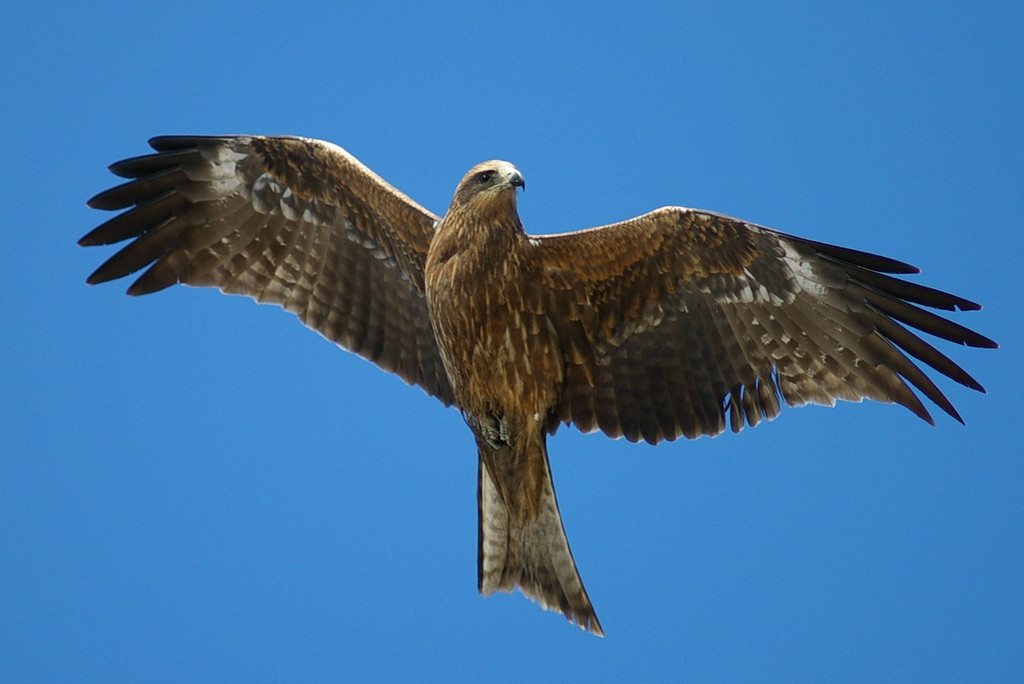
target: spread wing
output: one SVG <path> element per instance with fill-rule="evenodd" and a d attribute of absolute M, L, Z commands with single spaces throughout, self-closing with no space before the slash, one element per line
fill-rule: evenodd
<path fill-rule="evenodd" d="M 157 153 L 116 162 L 109 170 L 131 181 L 101 193 L 88 201 L 91 207 L 110 210 L 128 209 L 81 238 L 80 245 L 97 245 L 132 240 L 88 277 L 88 283 L 106 282 L 149 267 L 128 289 L 130 295 L 148 294 L 178 283 L 217 287 L 227 293 L 249 295 L 258 301 L 279 304 L 320 334 L 450 404 L 453 399 L 428 316 L 423 283 L 424 261 L 438 218 L 396 190 L 338 146 L 303 138 L 229 136 L 225 137 L 157 137 L 149 142 Z"/>
<path fill-rule="evenodd" d="M 993 341 L 917 306 L 965 310 L 980 309 L 972 301 L 886 275 L 916 273 L 915 267 L 887 258 L 802 239 L 715 214 L 670 206 L 622 223 L 570 234 L 531 238 L 533 264 L 546 290 L 535 306 L 551 309 L 549 319 L 558 330 L 567 362 L 561 400 L 552 417 L 552 431 L 560 420 L 588 431 L 598 428 L 610 436 L 656 443 L 664 439 L 718 434 L 728 426 L 734 431 L 778 416 L 782 400 L 791 406 L 867 400 L 900 403 L 928 422 L 932 419 L 911 385 L 955 419 L 961 419 L 949 400 L 907 355 L 966 386 L 984 391 L 963 369 L 907 328 L 914 328 L 963 345 L 996 347 Z"/>

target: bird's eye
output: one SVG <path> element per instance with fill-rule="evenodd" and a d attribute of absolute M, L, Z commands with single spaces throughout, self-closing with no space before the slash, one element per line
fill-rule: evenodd
<path fill-rule="evenodd" d="M 489 183 L 493 176 L 493 171 L 482 171 L 477 174 L 476 177 L 477 182 L 484 184 Z"/>

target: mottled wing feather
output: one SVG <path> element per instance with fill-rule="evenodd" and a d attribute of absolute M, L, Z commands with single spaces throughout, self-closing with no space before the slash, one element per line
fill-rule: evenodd
<path fill-rule="evenodd" d="M 955 363 L 908 330 L 906 326 L 967 346 L 994 347 L 993 341 L 914 305 L 951 310 L 979 309 L 973 302 L 885 274 L 917 272 L 914 267 L 888 258 L 806 240 L 716 214 L 669 206 L 629 221 L 576 233 L 531 238 L 533 264 L 549 291 L 548 310 L 563 342 L 567 370 L 561 401 L 552 416 L 551 430 L 561 421 L 616 436 L 653 443 L 682 436 L 712 435 L 777 417 L 783 401 L 791 406 L 869 399 L 903 405 L 928 422 L 931 418 L 912 386 L 954 418 L 961 420 L 951 403 L 908 355 L 970 388 L 981 390 L 981 386 Z"/>
<path fill-rule="evenodd" d="M 97 245 L 132 240 L 91 275 L 89 283 L 103 282 L 147 269 L 129 288 L 129 294 L 147 294 L 177 283 L 213 287 L 284 307 L 322 335 L 450 404 L 453 399 L 428 316 L 423 283 L 423 266 L 438 218 L 403 195 L 339 147 L 321 141 L 298 138 L 233 136 L 229 137 L 159 137 L 149 142 L 158 153 L 121 161 L 111 166 L 111 172 L 131 180 L 90 199 L 90 207 L 112 210 L 128 209 L 81 238 L 80 245 Z"/>

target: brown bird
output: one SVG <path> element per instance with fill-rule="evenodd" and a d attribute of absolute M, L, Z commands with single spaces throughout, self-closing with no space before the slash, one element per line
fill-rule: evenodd
<path fill-rule="evenodd" d="M 546 437 L 563 423 L 650 443 L 736 430 L 778 416 L 782 401 L 791 406 L 869 399 L 903 405 L 926 421 L 933 421 L 911 385 L 956 420 L 963 420 L 945 396 L 907 354 L 971 389 L 985 391 L 975 379 L 907 327 L 973 347 L 996 347 L 990 339 L 921 308 L 976 310 L 972 301 L 886 275 L 917 273 L 917 268 L 888 258 L 807 240 L 706 211 L 669 206 L 630 220 L 571 234 L 527 236 L 516 211 L 517 189 L 526 185 L 510 162 L 486 161 L 465 174 L 443 219 L 422 208 L 334 144 L 304 138 L 231 136 L 227 137 L 159 137 L 149 141 L 157 153 L 116 162 L 109 170 L 131 180 L 91 198 L 90 207 L 124 211 L 83 237 L 81 246 L 132 240 L 88 277 L 89 284 L 119 278 L 149 266 L 127 291 L 135 296 L 180 283 L 207 286 L 281 305 L 324 336 L 459 409 L 475 435 L 479 456 L 479 591 L 520 591 L 593 633 L 604 634 L 571 555 L 558 510 L 546 450 Z"/>

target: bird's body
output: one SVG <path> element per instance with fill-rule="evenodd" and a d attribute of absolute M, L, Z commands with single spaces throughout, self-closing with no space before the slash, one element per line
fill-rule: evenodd
<path fill-rule="evenodd" d="M 468 416 L 494 415 L 496 410 L 509 411 L 544 417 L 556 400 L 563 372 L 557 340 L 541 307 L 530 307 L 524 285 L 530 284 L 530 265 L 526 257 L 527 239 L 515 211 L 515 186 L 512 182 L 494 192 L 498 195 L 457 199 L 439 224 L 428 251 L 424 270 L 425 294 L 439 348 L 458 404 Z M 498 172 L 474 170 L 468 174 Z"/>
<path fill-rule="evenodd" d="M 478 447 L 479 589 L 484 593 L 520 587 L 527 595 L 597 633 L 603 633 L 572 558 L 556 502 L 545 443 L 547 424 L 561 394 L 564 367 L 562 347 L 529 253 L 534 246 L 523 231 L 515 209 L 516 188 L 523 184 L 517 169 L 504 162 L 486 162 L 469 171 L 432 240 L 425 264 L 426 298 L 438 345 L 456 401 L 475 435 Z"/>
<path fill-rule="evenodd" d="M 563 423 L 650 443 L 741 429 L 778 416 L 783 401 L 790 405 L 868 399 L 900 403 L 925 420 L 932 420 L 911 385 L 957 420 L 953 405 L 906 354 L 970 388 L 982 389 L 970 375 L 907 328 L 912 327 L 963 345 L 993 347 L 993 341 L 916 305 L 952 310 L 980 308 L 968 300 L 887 275 L 917 271 L 903 262 L 791 236 L 709 212 L 669 206 L 615 225 L 552 236 L 527 236 L 515 207 L 522 176 L 509 162 L 484 162 L 464 176 L 444 217 L 435 216 L 400 193 L 340 148 L 316 140 L 251 136 L 157 138 L 150 142 L 159 153 L 118 162 L 110 170 L 132 180 L 92 198 L 90 205 L 107 209 L 127 209 L 80 240 L 85 245 L 133 240 L 89 277 L 97 283 L 150 267 L 128 290 L 133 294 L 150 293 L 178 282 L 211 286 L 282 305 L 319 333 L 461 410 L 478 447 L 479 587 L 483 593 L 516 588 L 595 634 L 603 633 L 575 566 L 559 515 L 547 457 L 546 436 Z"/>

